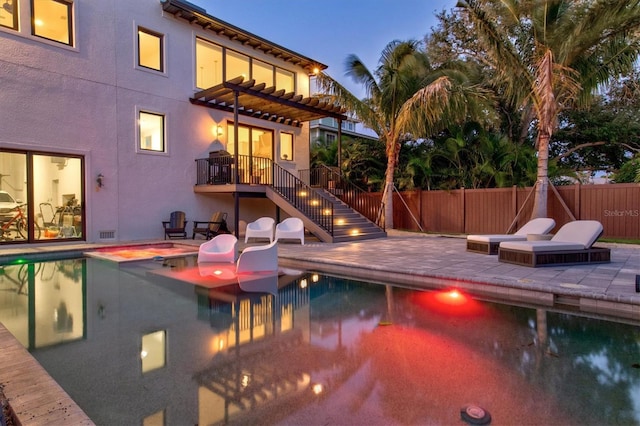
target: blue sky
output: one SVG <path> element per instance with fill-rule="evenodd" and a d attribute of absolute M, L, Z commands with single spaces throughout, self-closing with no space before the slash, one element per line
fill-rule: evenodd
<path fill-rule="evenodd" d="M 392 40 L 422 39 L 436 24 L 435 14 L 444 9 L 449 10 L 455 6 L 457 0 L 324 0 L 320 1 L 296 0 L 252 0 L 241 2 L 226 0 L 189 0 L 194 4 L 206 9 L 208 14 L 325 64 L 329 67 L 326 72 L 360 97 L 364 95 L 359 87 L 344 76 L 346 56 L 356 54 L 371 71 L 375 69 L 382 50 Z"/>

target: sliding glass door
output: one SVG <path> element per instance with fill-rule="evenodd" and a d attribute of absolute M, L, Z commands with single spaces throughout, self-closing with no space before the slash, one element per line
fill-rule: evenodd
<path fill-rule="evenodd" d="M 5 244 L 67 239 L 83 239 L 84 231 L 84 162 L 82 157 L 49 153 L 9 151 L 0 150 L 0 243 Z"/>

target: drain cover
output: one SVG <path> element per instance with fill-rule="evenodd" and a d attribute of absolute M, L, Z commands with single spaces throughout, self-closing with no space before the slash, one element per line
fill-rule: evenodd
<path fill-rule="evenodd" d="M 470 424 L 477 425 L 483 425 L 491 423 L 491 416 L 488 411 L 476 405 L 470 405 L 461 409 L 461 418 L 465 421 Z"/>

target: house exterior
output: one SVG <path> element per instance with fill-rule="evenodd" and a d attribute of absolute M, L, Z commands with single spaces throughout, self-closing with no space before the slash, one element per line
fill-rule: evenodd
<path fill-rule="evenodd" d="M 3 220 L 2 244 L 67 240 L 122 241 L 164 238 L 163 223 L 172 211 L 183 210 L 188 221 L 207 221 L 214 211 L 226 211 L 232 232 L 260 216 L 280 213 L 261 187 L 272 178 L 254 176 L 257 162 L 293 176 L 309 167 L 309 121 L 327 116 L 341 120 L 343 111 L 309 99 L 310 75 L 327 66 L 218 19 L 193 4 L 177 0 L 114 0 L 109 2 L 86 0 L 6 0 L 0 12 L 0 79 L 3 85 L 0 94 L 0 191 L 6 191 L 21 203 L 28 222 L 21 227 Z M 208 179 L 203 180 L 201 166 L 207 163 L 211 153 L 228 153 L 234 165 L 227 181 L 214 182 L 210 167 Z"/>
<path fill-rule="evenodd" d="M 326 117 L 321 119 L 310 121 L 310 136 L 312 142 L 320 140 L 330 144 L 337 140 L 338 136 L 338 120 L 331 117 Z M 341 120 L 341 136 L 353 139 L 357 139 L 378 140 L 379 138 L 373 131 L 365 127 L 360 123 L 354 120 Z"/>

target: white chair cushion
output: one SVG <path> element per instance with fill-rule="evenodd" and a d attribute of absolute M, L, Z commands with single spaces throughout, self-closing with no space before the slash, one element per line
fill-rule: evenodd
<path fill-rule="evenodd" d="M 533 252 L 560 251 L 579 250 L 584 250 L 585 248 L 582 244 L 578 243 L 551 241 L 516 241 L 512 242 L 500 242 L 500 249 Z"/>
<path fill-rule="evenodd" d="M 504 234 L 492 234 L 488 235 L 468 235 L 467 238 L 468 241 L 473 241 L 489 243 L 494 243 L 506 241 L 524 241 L 527 239 L 526 235 Z"/>
<path fill-rule="evenodd" d="M 581 244 L 585 248 L 590 248 L 602 233 L 603 228 L 599 221 L 591 220 L 579 220 L 575 221 L 569 222 L 561 227 L 551 240 L 552 241 L 571 242 Z"/>
<path fill-rule="evenodd" d="M 546 234 L 550 232 L 555 226 L 555 221 L 550 218 L 536 218 L 529 221 L 516 232 L 515 231 L 515 235 L 521 235 L 525 236 L 528 234 Z"/>

